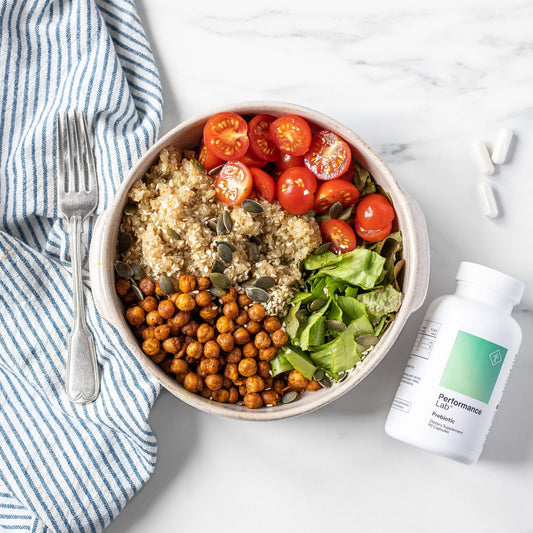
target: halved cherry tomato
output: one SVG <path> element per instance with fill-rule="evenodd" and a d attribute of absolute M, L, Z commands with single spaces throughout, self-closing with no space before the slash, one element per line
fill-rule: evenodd
<path fill-rule="evenodd" d="M 316 179 L 312 173 L 304 167 L 292 167 L 282 173 L 277 182 L 276 187 L 276 195 L 278 200 L 284 209 L 293 214 L 304 214 L 312 208 L 314 203 L 314 193 L 317 187 Z"/>
<path fill-rule="evenodd" d="M 271 136 L 274 143 L 281 152 L 296 156 L 304 155 L 309 148 L 311 141 L 312 135 L 310 127 L 306 120 L 296 115 L 285 115 L 278 118 L 271 124 L 270 129 Z"/>
<path fill-rule="evenodd" d="M 203 165 L 207 172 L 220 165 L 225 161 L 217 157 L 209 151 L 207 149 L 204 143 L 202 141 L 199 152 L 198 157 L 199 162 Z"/>
<path fill-rule="evenodd" d="M 333 243 L 330 249 L 333 253 L 339 254 L 346 253 L 355 249 L 356 247 L 357 241 L 355 233 L 348 223 L 338 219 L 330 219 L 323 222 L 320 226 L 321 236 L 324 243 L 329 242 Z"/>
<path fill-rule="evenodd" d="M 315 198 L 315 203 L 313 208 L 315 212 L 320 213 L 327 212 L 335 202 L 340 202 L 343 208 L 351 207 L 356 203 L 359 198 L 359 190 L 351 183 L 340 178 L 321 183 L 318 188 Z"/>
<path fill-rule="evenodd" d="M 252 167 L 249 169 L 252 175 L 253 183 L 253 188 L 257 193 L 260 196 L 269 202 L 271 202 L 274 200 L 276 189 L 276 183 L 272 177 L 266 172 L 258 168 Z"/>
<path fill-rule="evenodd" d="M 379 230 L 389 225 L 395 217 L 395 212 L 393 207 L 387 198 L 383 194 L 373 193 L 362 198 L 357 207 L 355 217 L 358 225 L 366 230 Z"/>
<path fill-rule="evenodd" d="M 258 158 L 249 148 L 245 155 L 239 159 L 242 163 L 249 167 L 256 167 L 261 168 L 265 166 L 268 162 L 265 160 Z"/>
<path fill-rule="evenodd" d="M 382 240 L 389 236 L 391 232 L 392 228 L 392 222 L 380 229 L 372 230 L 365 229 L 361 227 L 356 219 L 354 224 L 356 232 L 364 241 L 371 242 L 377 242 Z"/>
<path fill-rule="evenodd" d="M 215 188 L 218 198 L 224 203 L 228 205 L 238 205 L 249 196 L 252 190 L 252 177 L 249 169 L 242 162 L 227 162 L 222 168 L 218 174 L 215 184 Z"/>
<path fill-rule="evenodd" d="M 252 118 L 248 125 L 248 135 L 250 143 L 250 150 L 259 158 L 269 162 L 276 161 L 279 157 L 280 153 L 273 141 L 271 136 L 270 129 L 271 124 L 277 119 L 269 114 L 259 114 Z"/>
<path fill-rule="evenodd" d="M 231 112 L 222 112 L 212 116 L 204 126 L 203 137 L 204 142 L 208 150 L 217 157 L 226 161 L 232 160 L 233 161 L 240 159 L 248 151 L 249 141 L 247 134 L 248 125 L 244 119 L 238 114 Z"/>
<path fill-rule="evenodd" d="M 352 182 L 355 172 L 355 164 L 352 156 L 352 159 L 347 169 L 339 178 L 340 179 Z"/>
<path fill-rule="evenodd" d="M 281 153 L 279 159 L 275 162 L 276 168 L 282 172 L 289 168 L 297 166 L 300 167 L 305 167 L 304 156 L 295 156 L 285 153 Z"/>
<path fill-rule="evenodd" d="M 343 174 L 347 169 L 351 160 L 351 151 L 349 145 L 340 137 L 336 134 L 328 130 L 322 130 L 313 136 L 309 150 L 305 156 L 305 164 L 320 180 L 327 180 L 337 178 Z"/>

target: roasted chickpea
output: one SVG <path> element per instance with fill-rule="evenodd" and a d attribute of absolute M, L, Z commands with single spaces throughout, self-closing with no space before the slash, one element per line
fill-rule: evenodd
<path fill-rule="evenodd" d="M 161 348 L 159 340 L 155 338 L 149 338 L 144 341 L 143 342 L 141 347 L 142 347 L 143 352 L 147 355 L 152 356 L 156 354 L 160 351 Z"/>
<path fill-rule="evenodd" d="M 156 326 L 161 325 L 164 321 L 163 317 L 159 314 L 159 312 L 154 310 L 146 314 L 146 321 L 149 326 Z"/>
<path fill-rule="evenodd" d="M 244 357 L 252 358 L 256 357 L 258 353 L 258 349 L 256 347 L 253 342 L 247 342 L 242 348 L 242 352 Z"/>
<path fill-rule="evenodd" d="M 199 364 L 200 369 L 208 374 L 216 374 L 218 371 L 220 366 L 219 363 L 218 359 L 202 359 Z"/>
<path fill-rule="evenodd" d="M 195 337 L 197 333 L 199 326 L 199 325 L 196 321 L 192 320 L 187 323 L 181 328 L 182 333 L 187 336 Z"/>
<path fill-rule="evenodd" d="M 204 307 L 209 305 L 211 304 L 213 299 L 211 293 L 208 291 L 202 291 L 197 294 L 196 293 L 195 300 L 196 304 L 200 307 Z"/>
<path fill-rule="evenodd" d="M 200 359 L 203 353 L 203 345 L 199 342 L 192 342 L 187 345 L 187 347 L 186 352 L 189 357 L 196 359 Z"/>
<path fill-rule="evenodd" d="M 247 330 L 252 336 L 255 335 L 261 331 L 262 327 L 261 328 L 261 323 L 256 321 L 250 320 L 245 326 Z"/>
<path fill-rule="evenodd" d="M 186 350 L 187 346 L 184 342 L 178 352 L 173 356 L 176 358 L 181 358 L 186 354 Z"/>
<path fill-rule="evenodd" d="M 272 383 L 272 390 L 273 390 L 280 395 L 282 395 L 286 387 L 286 383 L 283 380 L 279 379 L 274 379 Z"/>
<path fill-rule="evenodd" d="M 243 308 L 251 304 L 254 301 L 250 298 L 249 298 L 247 294 L 242 294 L 238 296 L 238 304 Z"/>
<path fill-rule="evenodd" d="M 197 335 L 198 341 L 204 344 L 208 341 L 214 338 L 214 328 L 210 325 L 206 323 L 202 323 L 199 327 L 197 331 Z"/>
<path fill-rule="evenodd" d="M 242 351 L 240 347 L 234 347 L 233 349 L 229 351 L 226 355 L 226 362 L 229 363 L 238 363 L 242 358 Z"/>
<path fill-rule="evenodd" d="M 276 405 L 279 403 L 280 399 L 280 395 L 276 392 L 272 390 L 268 390 L 270 391 L 264 391 L 261 393 L 261 397 L 265 405 Z"/>
<path fill-rule="evenodd" d="M 212 321 L 217 317 L 218 313 L 218 308 L 215 306 L 205 306 L 200 309 L 199 314 L 202 319 L 206 321 Z"/>
<path fill-rule="evenodd" d="M 151 357 L 152 361 L 153 361 L 157 364 L 159 364 L 165 360 L 166 358 L 166 353 L 162 350 L 159 351 L 159 352 L 152 356 Z"/>
<path fill-rule="evenodd" d="M 231 381 L 235 381 L 239 379 L 239 375 L 238 368 L 237 364 L 233 363 L 227 363 L 225 368 L 224 371 L 224 376 L 231 380 Z"/>
<path fill-rule="evenodd" d="M 161 325 L 156 327 L 154 331 L 154 335 L 157 340 L 163 341 L 169 337 L 171 329 L 169 325 L 167 324 L 163 324 Z"/>
<path fill-rule="evenodd" d="M 257 371 L 257 363 L 255 359 L 249 358 L 244 358 L 239 362 L 238 366 L 238 370 L 241 375 L 246 377 L 253 376 Z"/>
<path fill-rule="evenodd" d="M 168 353 L 175 354 L 177 354 L 181 348 L 182 344 L 179 338 L 175 336 L 168 338 L 164 340 L 162 344 L 162 348 Z"/>
<path fill-rule="evenodd" d="M 265 349 L 271 346 L 271 341 L 270 337 L 267 332 L 263 331 L 261 331 L 255 335 L 254 344 L 258 349 Z"/>
<path fill-rule="evenodd" d="M 265 386 L 263 378 L 258 375 L 254 375 L 247 378 L 245 383 L 247 388 L 248 392 L 252 393 L 256 392 L 260 392 L 264 390 Z"/>
<path fill-rule="evenodd" d="M 263 378 L 267 378 L 270 376 L 271 370 L 270 364 L 266 361 L 258 361 L 258 365 L 257 374 L 261 376 Z"/>
<path fill-rule="evenodd" d="M 236 319 L 240 312 L 238 304 L 235 302 L 229 302 L 223 305 L 223 314 L 230 319 Z"/>
<path fill-rule="evenodd" d="M 230 387 L 228 390 L 229 394 L 227 402 L 230 403 L 237 403 L 239 399 L 239 393 L 236 387 Z"/>
<path fill-rule="evenodd" d="M 174 358 L 171 363 L 170 368 L 170 372 L 178 374 L 183 374 L 187 372 L 189 368 L 188 364 L 185 360 L 181 359 Z"/>
<path fill-rule="evenodd" d="M 240 326 L 244 326 L 249 320 L 248 314 L 245 310 L 241 310 L 239 314 L 235 320 L 235 323 Z"/>
<path fill-rule="evenodd" d="M 141 332 L 141 338 L 144 340 L 155 337 L 155 328 L 152 326 L 147 326 L 145 325 Z"/>
<path fill-rule="evenodd" d="M 195 308 L 196 304 L 195 300 L 191 295 L 186 293 L 181 293 L 176 299 L 176 307 L 181 311 L 191 311 Z"/>
<path fill-rule="evenodd" d="M 223 388 L 228 389 L 232 386 L 233 386 L 233 382 L 228 378 L 224 376 L 223 381 Z"/>
<path fill-rule="evenodd" d="M 250 319 L 259 322 L 261 322 L 265 316 L 265 309 L 263 305 L 261 304 L 253 304 L 248 310 L 248 315 Z"/>
<path fill-rule="evenodd" d="M 201 396 L 207 399 L 210 399 L 212 395 L 213 390 L 212 392 L 208 387 L 204 387 L 202 391 L 200 393 Z"/>
<path fill-rule="evenodd" d="M 311 380 L 307 386 L 304 388 L 308 391 L 312 391 L 311 392 L 317 391 L 321 388 L 322 388 L 319 382 L 315 380 Z"/>
<path fill-rule="evenodd" d="M 217 390 L 213 390 L 212 395 L 213 400 L 218 401 L 216 402 L 224 403 L 228 402 L 229 398 L 229 391 L 221 388 Z"/>
<path fill-rule="evenodd" d="M 278 329 L 272 333 L 271 338 L 272 344 L 277 347 L 283 346 L 284 345 L 289 341 L 289 337 L 287 333 L 283 330 L 282 329 Z"/>
<path fill-rule="evenodd" d="M 230 333 L 221 333 L 217 336 L 216 341 L 217 343 L 223 351 L 228 352 L 232 350 L 235 342 L 232 334 Z"/>
<path fill-rule="evenodd" d="M 237 291 L 235 287 L 231 287 L 227 293 L 221 298 L 220 299 L 224 304 L 232 302 L 236 302 L 238 295 Z"/>
<path fill-rule="evenodd" d="M 179 311 L 171 318 L 167 322 L 173 329 L 174 327 L 181 328 L 189 323 L 191 316 L 189 312 Z"/>
<path fill-rule="evenodd" d="M 170 368 L 172 361 L 173 360 L 167 357 L 159 364 L 159 365 L 165 374 L 169 374 L 170 372 Z"/>
<path fill-rule="evenodd" d="M 126 314 L 127 321 L 133 326 L 138 326 L 144 322 L 147 317 L 144 310 L 139 306 L 135 306 L 127 309 Z"/>
<path fill-rule="evenodd" d="M 266 391 L 272 387 L 273 380 L 273 377 L 272 376 L 268 376 L 264 378 L 263 377 Z"/>
<path fill-rule="evenodd" d="M 219 374 L 209 374 L 205 379 L 205 385 L 210 389 L 214 391 L 217 390 L 221 389 L 223 385 L 223 376 Z"/>
<path fill-rule="evenodd" d="M 168 296 L 164 293 L 163 292 L 160 287 L 159 281 L 157 281 L 155 285 L 155 294 L 160 297 L 165 297 Z"/>
<path fill-rule="evenodd" d="M 219 357 L 220 351 L 220 347 L 215 340 L 210 340 L 205 343 L 204 348 L 204 356 L 207 358 L 211 359 L 216 359 Z"/>
<path fill-rule="evenodd" d="M 224 333 L 233 332 L 235 329 L 235 323 L 229 318 L 225 316 L 222 316 L 217 319 L 215 327 L 220 333 Z"/>
<path fill-rule="evenodd" d="M 119 295 L 122 296 L 126 295 L 126 293 L 130 290 L 131 286 L 131 282 L 129 280 L 123 279 L 118 279 L 116 283 L 116 290 Z"/>
<path fill-rule="evenodd" d="M 178 282 L 179 288 L 183 293 L 187 293 L 195 290 L 196 286 L 196 279 L 193 275 L 181 274 L 179 277 Z"/>
<path fill-rule="evenodd" d="M 294 369 L 289 372 L 288 378 L 288 382 L 291 387 L 300 388 L 302 389 L 307 387 L 309 384 L 309 379 L 302 375 L 299 371 Z"/>
<path fill-rule="evenodd" d="M 155 282 L 148 278 L 144 278 L 139 281 L 138 286 L 142 293 L 146 296 L 150 296 L 154 294 L 156 285 L 155 286 Z"/>
<path fill-rule="evenodd" d="M 144 300 L 140 301 L 139 304 L 144 310 L 147 313 L 157 310 L 159 301 L 155 297 L 151 296 L 146 296 Z"/>
<path fill-rule="evenodd" d="M 197 289 L 200 291 L 204 291 L 208 289 L 210 287 L 211 283 L 208 277 L 198 277 L 197 280 Z"/>
<path fill-rule="evenodd" d="M 235 344 L 240 345 L 245 345 L 246 343 L 250 342 L 250 335 L 247 330 L 243 327 L 239 327 L 233 332 L 233 336 L 235 341 Z"/>
<path fill-rule="evenodd" d="M 259 349 L 259 359 L 263 361 L 269 361 L 273 359 L 276 355 L 277 351 L 277 349 L 275 346 L 271 346 L 267 348 L 263 348 Z"/>
<path fill-rule="evenodd" d="M 254 409 L 262 407 L 263 403 L 263 401 L 261 397 L 258 393 L 252 393 L 248 392 L 244 397 L 243 401 L 244 405 L 250 409 Z"/>
<path fill-rule="evenodd" d="M 183 382 L 184 387 L 189 391 L 195 393 L 200 392 L 203 388 L 203 381 L 201 377 L 197 374 L 193 372 L 188 372 L 190 373 L 186 374 Z"/>
<path fill-rule="evenodd" d="M 168 299 L 161 301 L 158 306 L 158 312 L 163 319 L 168 319 L 172 317 L 174 315 L 175 311 L 175 306 L 173 302 L 169 299 Z"/>
<path fill-rule="evenodd" d="M 242 397 L 244 397 L 248 392 L 245 384 L 243 383 L 244 384 L 240 384 L 238 388 L 239 395 Z"/>
<path fill-rule="evenodd" d="M 271 333 L 281 328 L 281 323 L 279 319 L 275 316 L 268 316 L 270 317 L 266 317 L 263 323 L 263 327 L 267 332 Z"/>
<path fill-rule="evenodd" d="M 136 295 L 130 290 L 123 296 L 122 297 L 123 302 L 128 305 L 133 304 L 138 304 L 138 299 Z"/>

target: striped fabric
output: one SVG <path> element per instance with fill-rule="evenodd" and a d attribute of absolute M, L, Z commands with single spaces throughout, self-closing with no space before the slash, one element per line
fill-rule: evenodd
<path fill-rule="evenodd" d="M 55 119 L 57 112 L 66 108 L 84 110 L 95 129 L 95 153 L 99 176 L 100 203 L 97 212 L 103 211 L 130 165 L 157 137 L 162 111 L 161 87 L 153 57 L 132 0 L 0 0 L 0 279 L 0 529 L 40 532 L 102 531 L 150 477 L 156 460 L 156 441 L 146 419 L 160 389 L 144 372 L 112 327 L 102 322 L 97 313 L 89 291 L 85 291 L 88 324 L 95 335 L 102 377 L 101 394 L 95 402 L 84 407 L 68 403 L 64 390 L 66 342 L 72 320 L 71 275 L 65 224 L 58 219 L 57 188 L 54 172 L 56 148 Z M 93 224 L 91 220 L 85 228 L 85 247 Z"/>

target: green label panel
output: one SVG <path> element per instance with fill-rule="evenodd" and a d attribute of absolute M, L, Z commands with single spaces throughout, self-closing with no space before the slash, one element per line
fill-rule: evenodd
<path fill-rule="evenodd" d="M 507 352 L 506 348 L 459 330 L 439 385 L 484 402 L 488 403 L 497 380 Z"/>

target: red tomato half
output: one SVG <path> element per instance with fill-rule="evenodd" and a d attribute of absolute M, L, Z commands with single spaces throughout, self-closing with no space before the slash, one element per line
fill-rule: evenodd
<path fill-rule="evenodd" d="M 351 182 L 353 180 L 355 173 L 355 164 L 353 158 L 352 159 L 347 169 L 343 174 L 339 176 L 339 180 L 340 179 L 346 180 Z"/>
<path fill-rule="evenodd" d="M 208 151 L 204 143 L 202 141 L 198 156 L 199 162 L 203 165 L 207 172 L 220 165 L 225 162 Z"/>
<path fill-rule="evenodd" d="M 251 167 L 250 170 L 252 176 L 253 182 L 253 188 L 257 193 L 260 196 L 269 202 L 271 202 L 274 200 L 276 188 L 276 184 L 274 180 L 268 173 L 258 168 Z"/>
<path fill-rule="evenodd" d="M 305 164 L 319 179 L 326 180 L 337 178 L 343 174 L 347 170 L 351 160 L 351 152 L 348 144 L 336 134 L 328 130 L 322 130 L 313 136 L 309 150 L 305 156 Z"/>
<path fill-rule="evenodd" d="M 231 160 L 238 160 L 248 151 L 249 141 L 247 134 L 248 125 L 244 119 L 238 114 L 231 112 L 222 112 L 211 117 L 207 122 L 204 128 L 203 137 L 204 142 L 208 150 L 217 157 L 226 161 Z"/>
<path fill-rule="evenodd" d="M 220 171 L 215 182 L 215 188 L 218 198 L 224 203 L 228 205 L 238 205 L 250 195 L 253 183 L 250 171 L 242 162 L 227 162 Z"/>
<path fill-rule="evenodd" d="M 358 225 L 367 230 L 379 230 L 389 225 L 395 217 L 395 212 L 393 207 L 387 198 L 383 194 L 373 193 L 362 198 L 357 207 L 355 217 Z"/>
<path fill-rule="evenodd" d="M 340 178 L 321 183 L 318 188 L 315 198 L 314 211 L 318 213 L 323 213 L 328 211 L 335 202 L 340 202 L 343 208 L 351 207 L 356 203 L 359 198 L 359 190 L 351 183 Z"/>
<path fill-rule="evenodd" d="M 306 120 L 296 115 L 284 115 L 273 122 L 270 127 L 270 131 L 273 142 L 280 151 L 295 156 L 300 156 L 305 154 L 309 148 L 311 141 L 312 135 L 310 127 Z"/>
<path fill-rule="evenodd" d="M 273 141 L 271 136 L 270 129 L 271 124 L 276 120 L 273 116 L 265 114 L 259 114 L 252 118 L 248 126 L 248 135 L 250 143 L 250 150 L 259 158 L 269 162 L 276 161 L 279 157 L 280 153 Z"/>
<path fill-rule="evenodd" d="M 312 173 L 304 167 L 292 167 L 282 173 L 277 182 L 276 187 L 276 195 L 278 200 L 284 209 L 291 213 L 296 215 L 303 214 L 312 209 L 314 202 L 314 193 L 317 187 L 316 179 Z"/>
<path fill-rule="evenodd" d="M 297 166 L 300 167 L 305 167 L 304 156 L 294 156 L 285 153 L 281 153 L 279 158 L 275 163 L 278 170 L 282 172 L 289 168 Z"/>
<path fill-rule="evenodd" d="M 386 226 L 382 228 L 374 230 L 369 230 L 362 228 L 359 224 L 357 220 L 355 220 L 355 229 L 357 233 L 364 241 L 371 242 L 377 242 L 382 240 L 389 236 L 391 232 L 392 228 L 392 222 Z"/>
<path fill-rule="evenodd" d="M 337 219 L 328 219 L 320 225 L 321 236 L 324 243 L 331 242 L 332 244 L 330 251 L 337 254 L 346 253 L 355 249 L 356 247 L 357 241 L 355 233 L 348 223 Z"/>
<path fill-rule="evenodd" d="M 249 148 L 245 155 L 239 159 L 242 163 L 249 167 L 256 167 L 260 168 L 264 167 L 268 161 L 258 158 Z"/>

